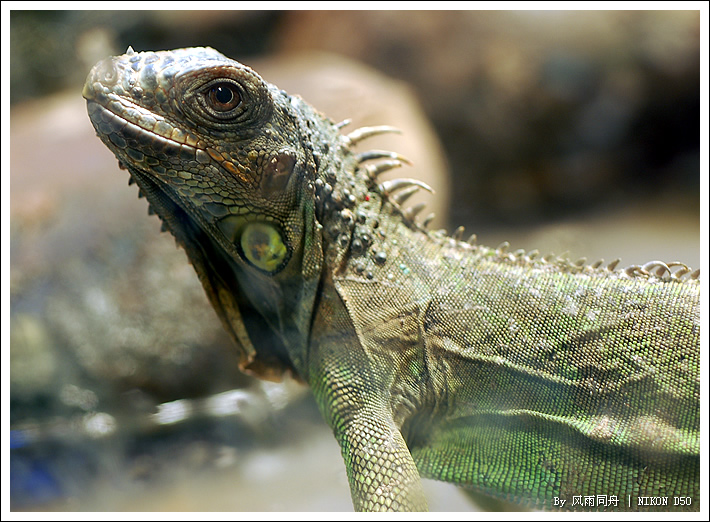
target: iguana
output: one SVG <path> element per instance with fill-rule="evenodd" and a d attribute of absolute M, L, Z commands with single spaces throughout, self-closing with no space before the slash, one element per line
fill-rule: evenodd
<path fill-rule="evenodd" d="M 277 380 L 289 372 L 309 385 L 341 448 L 355 510 L 426 510 L 420 476 L 452 482 L 482 494 L 541 509 L 699 510 L 699 493 L 699 274 L 680 263 L 653 262 L 621 269 L 591 265 L 464 242 L 459 229 L 451 237 L 416 220 L 422 206 L 405 207 L 406 198 L 425 184 L 405 178 L 378 183 L 378 174 L 408 162 L 398 154 L 381 150 L 353 153 L 353 145 L 374 135 L 395 130 L 386 126 L 361 128 L 348 133 L 303 101 L 268 83 L 252 70 L 208 47 L 136 53 L 130 47 L 125 55 L 104 59 L 93 68 L 82 91 L 95 129 L 188 256 L 216 312 L 238 347 L 241 369 L 260 378 Z"/>

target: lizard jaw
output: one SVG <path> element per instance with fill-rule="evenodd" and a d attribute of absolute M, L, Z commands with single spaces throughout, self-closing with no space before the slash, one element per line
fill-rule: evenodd
<path fill-rule="evenodd" d="M 132 167 L 127 167 L 132 180 L 139 188 L 140 194 L 149 201 L 149 213 L 155 214 L 161 219 L 163 231 L 168 231 L 175 237 L 176 243 L 184 249 L 200 280 L 208 298 L 224 326 L 237 345 L 239 356 L 239 366 L 244 372 L 266 380 L 281 381 L 285 372 L 295 378 L 299 378 L 289 359 L 279 350 L 275 339 L 268 343 L 257 343 L 252 341 L 252 337 L 265 330 L 258 315 L 246 302 L 237 279 L 237 268 L 228 253 L 186 212 L 182 209 L 150 175 Z M 271 346 L 271 350 L 257 350 L 255 344 L 260 347 Z M 246 323 L 253 327 L 247 329 Z"/>

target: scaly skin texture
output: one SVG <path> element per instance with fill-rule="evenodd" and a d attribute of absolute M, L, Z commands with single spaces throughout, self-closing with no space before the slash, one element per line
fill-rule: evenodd
<path fill-rule="evenodd" d="M 90 73 L 83 92 L 97 134 L 130 173 L 155 212 L 186 251 L 214 307 L 238 347 L 242 370 L 267 379 L 278 379 L 288 371 L 309 384 L 342 449 L 356 510 L 426 510 L 419 476 L 449 481 L 486 495 L 544 509 L 699 509 L 699 281 L 684 265 L 655 262 L 618 271 L 483 247 L 430 231 L 414 221 L 417 209 L 401 208 L 415 181 L 376 183 L 378 173 L 402 164 L 403 157 L 380 151 L 354 155 L 351 145 L 386 128 L 361 129 L 344 136 L 336 125 L 302 101 L 263 81 L 255 72 L 213 50 L 203 48 L 123 55 L 102 60 Z M 648 496 L 668 498 L 668 505 L 641 505 Z"/>

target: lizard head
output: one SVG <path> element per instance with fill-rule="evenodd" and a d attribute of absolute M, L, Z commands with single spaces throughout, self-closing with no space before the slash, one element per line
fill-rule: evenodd
<path fill-rule="evenodd" d="M 263 378 L 278 379 L 285 370 L 294 370 L 292 355 L 307 343 L 309 321 L 323 262 L 321 226 L 316 218 L 316 190 L 323 182 L 318 180 L 337 160 L 338 128 L 297 97 L 292 97 L 265 81 L 251 69 L 209 48 L 140 53 L 130 50 L 124 55 L 105 59 L 92 68 L 83 91 L 91 120 L 100 138 L 126 168 L 153 210 L 187 253 L 217 313 L 239 347 L 242 368 Z"/>

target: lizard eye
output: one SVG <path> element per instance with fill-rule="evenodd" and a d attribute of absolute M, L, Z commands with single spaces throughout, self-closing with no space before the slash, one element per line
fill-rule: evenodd
<path fill-rule="evenodd" d="M 175 105 L 175 110 L 188 117 L 189 123 L 199 126 L 209 126 L 210 131 L 217 137 L 228 133 L 230 138 L 244 139 L 262 131 L 261 127 L 269 121 L 274 110 L 273 99 L 268 86 L 261 78 L 250 70 L 235 62 L 233 64 L 219 66 L 209 65 L 176 74 L 174 91 L 182 93 L 179 103 Z"/>
<path fill-rule="evenodd" d="M 211 86 L 207 92 L 207 97 L 210 104 L 213 109 L 218 112 L 227 112 L 232 110 L 240 105 L 242 101 L 241 95 L 237 88 L 232 84 L 228 82 L 221 82 Z"/>
<path fill-rule="evenodd" d="M 276 272 L 282 265 L 287 255 L 287 248 L 283 241 L 281 233 L 272 225 L 267 223 L 248 223 L 242 232 L 240 242 L 242 251 L 244 255 L 251 264 L 260 269 L 267 272 L 272 273 Z"/>
<path fill-rule="evenodd" d="M 247 105 L 244 104 L 246 97 L 244 89 L 236 82 L 223 78 L 212 81 L 203 86 L 199 91 L 195 101 L 197 102 L 207 116 L 213 121 L 225 123 L 231 122 L 240 117 L 244 112 Z"/>

